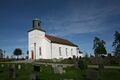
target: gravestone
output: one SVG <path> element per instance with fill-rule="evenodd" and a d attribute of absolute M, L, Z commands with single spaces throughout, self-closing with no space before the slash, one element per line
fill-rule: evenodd
<path fill-rule="evenodd" d="M 12 64 L 11 68 L 10 66 L 9 69 L 9 73 L 8 74 L 10 79 L 14 79 L 12 80 L 16 79 L 16 71 L 15 64 Z"/>
<path fill-rule="evenodd" d="M 39 72 L 40 72 L 40 65 L 34 65 L 34 71 Z"/>
<path fill-rule="evenodd" d="M 40 80 L 39 73 L 35 73 L 33 72 L 30 76 L 30 80 Z"/>
<path fill-rule="evenodd" d="M 4 64 L 1 64 L 2 69 L 4 66 Z"/>
<path fill-rule="evenodd" d="M 21 65 L 19 63 L 18 67 L 19 71 L 21 69 Z"/>
<path fill-rule="evenodd" d="M 33 67 L 33 71 L 31 75 L 30 76 L 30 80 L 40 80 L 40 75 L 39 77 L 40 69 L 40 65 L 34 65 Z"/>
<path fill-rule="evenodd" d="M 61 65 L 54 65 L 53 67 L 54 73 L 58 74 L 62 74 L 65 73 L 65 70 L 63 70 L 63 66 Z"/>
<path fill-rule="evenodd" d="M 86 76 L 87 80 L 98 80 L 98 72 L 96 70 L 90 69 L 92 70 L 87 70 L 87 72 Z"/>

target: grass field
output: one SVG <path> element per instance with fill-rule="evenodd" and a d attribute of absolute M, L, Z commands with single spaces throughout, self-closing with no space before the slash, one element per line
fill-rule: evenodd
<path fill-rule="evenodd" d="M 38 72 L 39 76 L 40 76 L 40 80 L 63 80 L 67 79 L 76 80 L 86 80 L 86 78 L 85 78 L 87 74 L 86 74 L 89 70 L 93 70 L 97 72 L 98 74 L 98 70 L 96 69 L 89 69 L 85 72 L 86 71 L 82 71 L 78 69 L 76 69 L 73 67 L 68 67 L 64 69 L 65 71 L 65 73 L 63 74 L 55 74 L 52 67 L 48 65 L 47 66 L 45 65 L 40 65 L 40 72 Z M 14 80 L 30 80 L 30 75 L 34 73 L 33 69 L 33 65 L 31 64 L 20 64 L 22 65 L 22 69 L 18 70 L 20 69 L 17 69 L 17 63 L 16 65 L 16 79 Z M 120 80 L 120 70 L 109 69 L 105 69 L 102 73 L 100 77 L 99 75 L 99 79 L 104 80 Z M 0 63 L 0 80 L 12 80 L 14 79 L 10 79 L 9 76 L 9 66 L 11 65 L 5 64 L 3 68 Z M 92 74 L 91 72 L 90 74 Z M 93 75 L 92 77 L 94 77 Z"/>

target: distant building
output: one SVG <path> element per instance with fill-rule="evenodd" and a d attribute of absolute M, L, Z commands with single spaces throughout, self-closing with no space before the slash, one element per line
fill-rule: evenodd
<path fill-rule="evenodd" d="M 57 58 L 55 59 L 59 59 L 63 58 L 62 59 L 71 57 L 75 56 L 78 57 L 83 55 L 78 52 L 80 52 L 78 46 L 74 44 L 68 40 L 53 36 L 46 34 L 47 33 L 43 30 L 42 30 L 40 25 L 41 21 L 40 20 L 36 18 L 36 19 L 33 20 L 32 28 L 28 33 L 28 45 L 29 55 L 29 59 L 52 59 Z"/>

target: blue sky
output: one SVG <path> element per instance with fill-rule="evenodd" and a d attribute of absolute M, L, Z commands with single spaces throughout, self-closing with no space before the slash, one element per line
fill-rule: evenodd
<path fill-rule="evenodd" d="M 27 50 L 27 42 L 28 44 L 27 37 L 28 37 L 27 32 L 31 28 L 32 24 L 32 20 L 36 17 L 40 18 L 42 22 L 42 28 L 49 34 L 57 36 L 68 39 L 73 42 L 79 46 L 82 52 L 86 53 L 93 53 L 93 40 L 95 36 L 96 36 L 105 41 L 106 41 L 106 47 L 109 53 L 110 52 L 114 49 L 112 49 L 112 44 L 114 36 L 113 35 L 115 31 L 120 31 L 120 0 L 0 0 L 0 48 L 4 49 L 6 51 L 6 55 L 12 55 L 14 49 L 17 48 L 21 48 L 25 54 Z"/>

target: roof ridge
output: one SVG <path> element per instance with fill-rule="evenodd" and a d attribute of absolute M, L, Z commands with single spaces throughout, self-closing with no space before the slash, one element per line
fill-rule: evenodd
<path fill-rule="evenodd" d="M 52 35 L 45 34 L 48 36 L 49 36 L 61 39 L 69 41 L 70 40 L 64 39 L 66 38 L 59 37 Z"/>
<path fill-rule="evenodd" d="M 66 39 L 54 36 L 50 35 L 47 35 L 46 33 L 45 37 L 46 37 L 50 40 L 52 41 L 50 42 L 62 44 L 73 46 L 79 47 L 78 46 L 74 44 L 70 41 Z"/>

